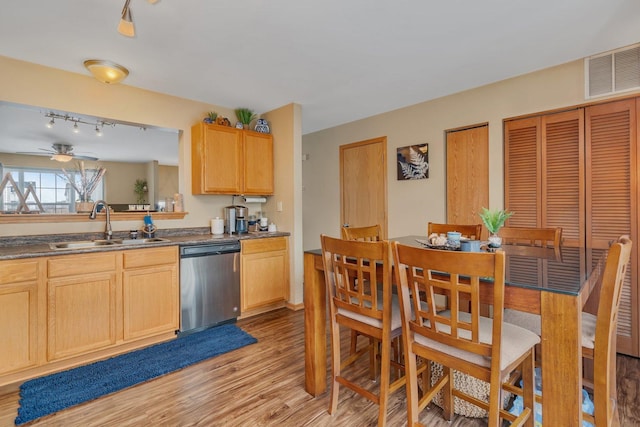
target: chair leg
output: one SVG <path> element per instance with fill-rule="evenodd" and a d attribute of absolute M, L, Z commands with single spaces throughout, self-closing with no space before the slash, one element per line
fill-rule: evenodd
<path fill-rule="evenodd" d="M 454 371 L 448 367 L 443 366 L 443 376 L 448 377 L 448 380 L 442 390 L 443 412 L 443 417 L 448 421 L 452 421 L 454 414 L 454 406 L 453 391 L 454 379 L 453 377 Z"/>
<path fill-rule="evenodd" d="M 381 354 L 381 372 L 380 377 L 379 400 L 379 406 L 378 427 L 383 427 L 386 425 L 387 409 L 390 379 L 390 369 L 391 349 L 389 345 L 382 345 Z"/>
<path fill-rule="evenodd" d="M 350 354 L 355 354 L 357 350 L 357 344 L 358 332 L 354 330 L 351 330 L 350 350 Z"/>
<path fill-rule="evenodd" d="M 407 414 L 408 426 L 414 426 L 418 424 L 419 420 L 419 398 L 417 380 L 417 356 L 405 347 L 405 372 L 406 382 L 407 404 Z"/>
<path fill-rule="evenodd" d="M 331 389 L 328 413 L 332 414 L 336 411 L 338 403 L 339 391 L 339 383 L 337 379 L 341 374 L 341 363 L 340 340 L 340 332 L 338 324 L 331 325 Z"/>
<path fill-rule="evenodd" d="M 524 361 L 522 365 L 523 397 L 524 408 L 531 408 L 531 415 L 524 425 L 527 427 L 533 427 L 534 425 L 535 391 L 534 377 L 535 373 L 535 355 L 530 351 L 528 356 Z"/>

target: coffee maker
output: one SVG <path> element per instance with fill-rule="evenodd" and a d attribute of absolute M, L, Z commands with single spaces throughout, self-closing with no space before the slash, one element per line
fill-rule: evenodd
<path fill-rule="evenodd" d="M 244 206 L 235 206 L 235 229 L 236 233 L 240 234 L 248 232 L 248 209 Z"/>
<path fill-rule="evenodd" d="M 228 234 L 232 234 L 236 232 L 236 206 L 228 206 L 224 208 L 224 232 Z"/>

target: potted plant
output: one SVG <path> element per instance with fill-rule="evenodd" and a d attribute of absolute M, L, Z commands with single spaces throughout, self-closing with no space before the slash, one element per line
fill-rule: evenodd
<path fill-rule="evenodd" d="M 136 179 L 134 186 L 134 192 L 136 193 L 137 197 L 137 203 L 140 204 L 144 204 L 145 200 L 144 194 L 148 191 L 147 181 L 142 179 Z"/>
<path fill-rule="evenodd" d="M 499 210 L 491 211 L 483 206 L 482 211 L 479 215 L 490 234 L 489 239 L 489 247 L 500 247 L 502 240 L 497 234 L 499 230 L 504 224 L 508 218 L 512 216 L 515 212 L 508 212 L 504 210 Z"/>
<path fill-rule="evenodd" d="M 253 119 L 255 119 L 256 115 L 253 111 L 247 108 L 239 108 L 235 110 L 235 113 L 238 119 L 243 125 L 244 129 L 248 129 L 250 124 Z"/>
<path fill-rule="evenodd" d="M 217 112 L 211 111 L 207 113 L 207 117 L 205 117 L 203 121 L 206 123 L 213 124 L 215 124 L 218 115 Z"/>

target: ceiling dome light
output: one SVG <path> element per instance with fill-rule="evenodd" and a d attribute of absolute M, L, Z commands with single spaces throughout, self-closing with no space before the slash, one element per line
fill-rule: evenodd
<path fill-rule="evenodd" d="M 92 59 L 84 61 L 84 65 L 93 75 L 96 79 L 104 83 L 110 84 L 114 84 L 118 83 L 128 76 L 129 71 L 124 67 L 111 61 Z"/>
<path fill-rule="evenodd" d="M 54 118 L 50 118 L 52 119 L 46 124 L 47 128 L 53 128 L 55 124 Z"/>
<path fill-rule="evenodd" d="M 103 134 L 101 130 L 98 126 L 99 125 L 96 125 L 95 130 L 97 136 L 102 136 Z"/>
<path fill-rule="evenodd" d="M 77 134 L 77 132 L 78 134 L 80 130 L 79 129 L 77 122 L 76 122 L 73 127 L 73 132 Z"/>

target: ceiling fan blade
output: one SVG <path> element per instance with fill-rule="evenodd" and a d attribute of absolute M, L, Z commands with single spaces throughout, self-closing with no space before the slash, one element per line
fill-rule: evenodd
<path fill-rule="evenodd" d="M 46 151 L 42 152 L 17 152 L 14 154 L 27 155 L 46 156 L 50 156 L 57 153 L 50 151 Z"/>
<path fill-rule="evenodd" d="M 89 156 L 79 155 L 73 155 L 72 153 L 73 158 L 76 159 L 82 160 L 95 161 L 99 160 L 98 158 Z"/>

